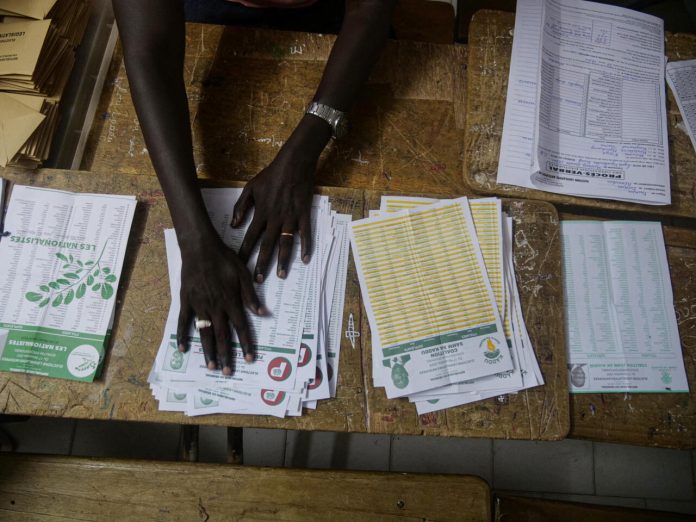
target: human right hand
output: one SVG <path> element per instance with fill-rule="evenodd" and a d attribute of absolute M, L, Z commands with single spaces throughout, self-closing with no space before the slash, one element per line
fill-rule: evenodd
<path fill-rule="evenodd" d="M 177 332 L 177 340 L 179 351 L 184 352 L 188 350 L 188 334 L 193 318 L 210 321 L 212 326 L 198 329 L 207 367 L 211 370 L 221 368 L 224 375 L 231 375 L 233 370 L 230 328 L 230 321 L 236 332 L 247 363 L 254 360 L 253 344 L 244 307 L 261 317 L 269 313 L 260 303 L 254 289 L 250 272 L 234 251 L 225 246 L 218 237 L 210 237 L 192 244 L 184 240 L 180 241 L 182 261 L 180 300 L 181 304 Z"/>

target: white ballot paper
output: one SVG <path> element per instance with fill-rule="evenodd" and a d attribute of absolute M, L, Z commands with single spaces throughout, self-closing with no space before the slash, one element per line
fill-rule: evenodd
<path fill-rule="evenodd" d="M 523 321 L 512 258 L 512 219 L 501 212 L 501 201 L 496 198 L 469 199 L 473 220 L 485 267 L 489 277 L 503 322 L 506 339 L 514 365 L 514 370 L 409 395 L 409 401 L 416 403 L 418 413 L 422 414 L 519 391 L 544 384 L 543 378 Z M 429 205 L 439 201 L 435 199 L 403 196 L 382 196 L 380 212 L 390 212 Z M 380 375 L 379 368 L 375 366 L 372 370 L 376 377 Z M 381 380 L 375 379 L 375 385 L 382 385 Z M 373 364 L 379 360 L 373 357 Z M 370 215 L 377 216 L 378 212 Z"/>
<path fill-rule="evenodd" d="M 677 326 L 669 270 L 660 222 L 596 221 L 561 221 L 565 289 L 570 391 L 574 393 L 639 392 L 689 392 Z"/>
<path fill-rule="evenodd" d="M 346 266 L 347 249 L 334 249 L 337 253 L 332 259 L 330 254 L 334 245 L 335 222 L 346 218 L 331 212 L 328 197 L 315 196 L 312 211 L 312 222 L 315 247 L 311 262 L 306 265 L 300 260 L 299 244 L 295 245 L 291 265 L 286 279 L 277 278 L 275 265 L 262 285 L 254 284 L 259 298 L 271 313 L 264 317 L 247 314 L 257 355 L 253 364 L 245 361 L 235 331 L 232 336 L 233 374 L 225 377 L 220 371 L 207 370 L 198 332 L 192 328 L 189 335 L 190 348 L 185 354 L 177 350 L 176 329 L 180 306 L 179 302 L 181 259 L 176 236 L 173 230 L 166 230 L 165 235 L 172 302 L 162 342 L 149 378 L 153 394 L 162 410 L 183 412 L 189 415 L 225 413 L 272 415 L 279 417 L 301 414 L 303 401 L 330 398 L 325 356 L 322 363 L 321 355 L 326 351 L 326 337 L 321 318 L 329 313 L 324 307 L 333 305 L 334 298 L 343 301 L 345 293 L 345 273 L 341 278 L 338 266 Z M 242 189 L 204 189 L 202 193 L 211 221 L 226 245 L 235 250 L 240 246 L 250 219 L 243 227 L 230 228 L 231 212 Z M 331 286 L 331 294 L 327 296 L 327 274 L 340 281 Z M 258 248 L 249 259 L 249 267 L 253 270 L 258 252 Z M 312 390 L 321 390 L 312 396 Z"/>
<path fill-rule="evenodd" d="M 687 131 L 696 152 L 696 60 L 684 60 L 686 61 L 668 62 L 666 69 L 666 73 L 667 81 L 675 97 Z"/>
<path fill-rule="evenodd" d="M 99 374 L 114 315 L 115 296 L 122 270 L 127 242 L 136 204 L 135 197 L 98 194 L 81 194 L 24 186 L 14 186 L 8 207 L 4 227 L 7 235 L 0 242 L 0 370 L 29 373 L 80 381 L 91 381 Z"/>
<path fill-rule="evenodd" d="M 497 182 L 563 194 L 619 200 L 658 205 L 671 204 L 670 190 L 664 66 L 664 38 L 663 21 L 657 17 L 618 7 L 580 0 L 518 0 Z"/>
<path fill-rule="evenodd" d="M 506 340 L 500 315 L 478 242 L 468 200 L 463 198 L 411 209 L 407 209 L 357 221 L 350 223 L 351 242 L 372 336 L 374 371 L 383 373 L 378 381 L 385 386 L 387 397 L 394 398 L 512 370 L 514 366 Z"/>

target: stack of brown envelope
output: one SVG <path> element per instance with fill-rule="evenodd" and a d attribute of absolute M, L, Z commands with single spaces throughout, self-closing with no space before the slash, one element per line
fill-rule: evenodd
<path fill-rule="evenodd" d="M 0 167 L 9 164 L 35 167 L 48 157 L 51 141 L 58 122 L 58 107 L 60 99 L 73 67 L 75 59 L 75 49 L 81 40 L 88 20 L 90 2 L 86 0 L 0 0 L 0 148 Z"/>

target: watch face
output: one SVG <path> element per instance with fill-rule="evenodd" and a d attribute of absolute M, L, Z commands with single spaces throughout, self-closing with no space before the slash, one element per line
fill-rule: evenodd
<path fill-rule="evenodd" d="M 335 132 L 336 138 L 341 138 L 348 134 L 349 126 L 347 118 L 344 117 L 339 119 L 336 123 L 335 128 Z"/>

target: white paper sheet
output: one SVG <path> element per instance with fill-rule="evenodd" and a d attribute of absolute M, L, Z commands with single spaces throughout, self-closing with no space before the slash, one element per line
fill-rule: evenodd
<path fill-rule="evenodd" d="M 565 285 L 569 380 L 571 393 L 644 392 L 689 392 L 678 333 L 668 265 L 660 222 L 596 221 L 561 221 Z"/>
<path fill-rule="evenodd" d="M 666 73 L 667 81 L 675 97 L 687 131 L 696 152 L 696 60 L 684 60 L 686 61 L 668 62 L 666 69 Z"/>

